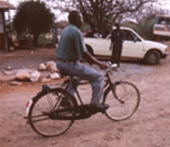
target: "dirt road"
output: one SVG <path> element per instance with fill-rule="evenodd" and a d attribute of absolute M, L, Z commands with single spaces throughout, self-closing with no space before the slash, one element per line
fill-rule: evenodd
<path fill-rule="evenodd" d="M 44 138 L 36 134 L 25 121 L 22 116 L 25 116 L 25 102 L 35 95 L 41 88 L 42 83 L 26 83 L 21 86 L 11 86 L 6 82 L 0 83 L 0 147 L 75 147 L 170 147 L 170 89 L 170 56 L 166 60 L 162 60 L 160 64 L 156 66 L 145 65 L 138 63 L 121 63 L 120 71 L 114 73 L 112 78 L 113 80 L 122 79 L 133 82 L 139 88 L 141 95 L 141 102 L 138 110 L 131 119 L 120 122 L 114 122 L 108 119 L 105 115 L 99 114 L 93 116 L 89 119 L 76 121 L 71 128 L 71 129 L 61 136 L 52 138 Z M 88 85 L 79 89 L 84 96 L 84 100 L 88 101 L 90 98 L 86 92 L 91 90 Z M 51 55 L 52 59 L 55 56 Z M 51 82 L 56 83 L 57 81 Z"/>

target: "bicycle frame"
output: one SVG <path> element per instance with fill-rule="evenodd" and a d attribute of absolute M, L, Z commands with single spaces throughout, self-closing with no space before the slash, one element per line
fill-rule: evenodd
<path fill-rule="evenodd" d="M 77 89 L 77 86 L 82 85 L 90 83 L 86 81 L 84 82 L 79 82 L 78 84 L 74 84 L 78 81 L 73 77 L 69 76 L 70 79 L 68 79 L 63 82 L 63 86 L 66 85 L 65 87 L 65 91 L 66 89 L 68 92 L 69 84 L 73 84 L 72 85 L 75 91 L 77 97 L 81 105 L 85 105 L 84 104 L 80 95 Z M 109 86 L 110 88 L 113 83 L 112 84 L 111 79 L 109 75 L 109 72 L 106 72 L 105 77 L 105 79 L 106 77 L 104 87 L 104 91 L 106 91 L 106 88 L 107 90 Z M 113 92 L 114 94 L 115 96 L 115 92 Z"/>

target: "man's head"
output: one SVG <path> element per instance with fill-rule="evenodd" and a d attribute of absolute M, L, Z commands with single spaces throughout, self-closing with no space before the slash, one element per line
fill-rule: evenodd
<path fill-rule="evenodd" d="M 120 29 L 120 24 L 119 23 L 115 23 L 116 28 L 119 29 Z"/>
<path fill-rule="evenodd" d="M 82 16 L 79 12 L 74 10 L 73 12 L 72 10 L 69 14 L 68 18 L 70 23 L 75 25 L 80 28 L 82 25 L 83 21 Z"/>

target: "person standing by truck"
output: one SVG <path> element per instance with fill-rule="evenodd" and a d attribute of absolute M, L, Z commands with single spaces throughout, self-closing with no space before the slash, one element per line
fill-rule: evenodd
<path fill-rule="evenodd" d="M 112 63 L 116 63 L 118 66 L 119 68 L 120 66 L 120 60 L 122 51 L 123 37 L 123 33 L 120 29 L 120 24 L 118 23 L 115 24 L 116 28 L 116 29 L 111 32 L 111 44 L 110 48 L 112 52 L 111 61 Z"/>

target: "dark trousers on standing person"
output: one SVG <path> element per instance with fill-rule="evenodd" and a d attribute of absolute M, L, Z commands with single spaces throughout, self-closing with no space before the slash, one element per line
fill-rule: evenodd
<path fill-rule="evenodd" d="M 122 44 L 116 44 L 113 46 L 112 53 L 111 62 L 114 63 L 115 63 L 119 66 L 117 67 L 120 67 L 120 61 L 122 50 Z"/>

